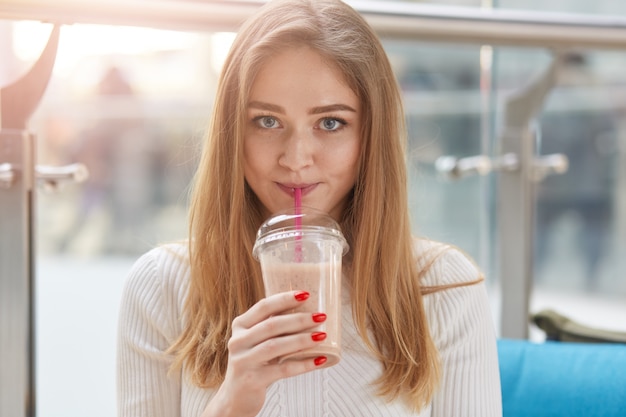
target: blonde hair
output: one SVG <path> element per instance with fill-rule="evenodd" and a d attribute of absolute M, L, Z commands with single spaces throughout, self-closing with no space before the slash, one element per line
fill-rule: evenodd
<path fill-rule="evenodd" d="M 408 213 L 404 115 L 400 94 L 394 74 L 378 37 L 358 13 L 340 1 L 328 0 L 279 0 L 268 3 L 240 29 L 223 67 L 212 120 L 195 180 L 190 210 L 190 243 L 191 281 L 185 307 L 184 331 L 170 350 L 178 357 L 175 366 L 184 365 L 196 385 L 215 388 L 222 382 L 227 366 L 227 345 L 233 319 L 246 311 L 264 295 L 259 265 L 251 255 L 256 231 L 263 220 L 260 203 L 244 180 L 242 143 L 248 93 L 259 68 L 275 53 L 290 47 L 308 45 L 339 69 L 360 101 L 362 110 L 362 149 L 357 180 L 340 223 L 350 245 L 350 282 L 354 320 L 361 336 L 383 365 L 383 372 L 377 383 L 379 395 L 391 400 L 401 397 L 414 409 L 421 408 L 430 402 L 439 380 L 439 360 L 429 329 L 423 306 L 420 278 L 431 262 L 420 262 L 424 267 L 418 271 L 412 243 Z"/>

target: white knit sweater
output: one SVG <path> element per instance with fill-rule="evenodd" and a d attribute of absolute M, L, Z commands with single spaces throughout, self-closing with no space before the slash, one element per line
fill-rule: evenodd
<path fill-rule="evenodd" d="M 484 283 L 440 291 L 424 297 L 425 307 L 432 336 L 439 350 L 443 367 L 442 383 L 431 404 L 419 413 L 412 413 L 399 401 L 389 403 L 375 394 L 375 388 L 370 383 L 380 375 L 381 366 L 368 351 L 355 329 L 347 290 L 342 291 L 345 296 L 342 308 L 342 359 L 337 365 L 276 382 L 268 390 L 265 404 L 259 416 L 283 417 L 414 416 L 427 417 L 501 417 L 501 396 L 495 334 Z M 213 391 L 199 388 L 190 383 L 184 373 L 167 374 L 172 357 L 163 353 L 181 332 L 181 315 L 189 278 L 189 266 L 184 245 L 170 245 L 149 251 L 136 262 L 129 275 L 122 301 L 119 323 L 118 356 L 118 417 L 199 417 L 212 396 Z M 422 281 L 425 286 L 465 282 L 476 279 L 480 272 L 459 250 L 450 249 L 432 267 Z M 435 243 L 419 241 L 416 251 L 432 248 Z"/>

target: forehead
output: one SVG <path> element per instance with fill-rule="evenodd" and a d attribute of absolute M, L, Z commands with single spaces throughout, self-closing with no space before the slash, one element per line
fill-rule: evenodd
<path fill-rule="evenodd" d="M 253 82 L 250 94 L 251 99 L 259 95 L 273 95 L 281 93 L 291 93 L 291 95 L 306 93 L 316 93 L 321 95 L 340 96 L 350 96 L 351 100 L 356 97 L 349 85 L 345 76 L 336 64 L 315 50 L 307 46 L 291 47 L 271 55 L 266 59 L 257 72 Z"/>

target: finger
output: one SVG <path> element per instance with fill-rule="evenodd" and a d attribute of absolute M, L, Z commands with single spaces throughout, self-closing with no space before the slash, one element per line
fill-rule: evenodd
<path fill-rule="evenodd" d="M 279 363 L 268 365 L 266 370 L 263 371 L 273 381 L 298 375 L 317 369 L 323 365 L 328 359 L 324 356 L 320 356 L 313 358 L 309 358 L 298 360 L 289 360 Z"/>
<path fill-rule="evenodd" d="M 277 337 L 267 340 L 255 346 L 251 349 L 246 351 L 241 355 L 241 359 L 249 363 L 256 363 L 260 365 L 275 364 L 278 358 L 314 347 L 327 338 L 324 332 L 314 332 L 306 332 Z"/>
<path fill-rule="evenodd" d="M 303 312 L 301 313 L 294 313 L 272 316 L 261 322 L 249 329 L 235 330 L 229 342 L 229 350 L 235 351 L 251 348 L 265 341 L 273 338 L 290 334 L 305 332 L 318 326 L 326 320 L 326 315 L 323 313 L 313 313 Z"/>
<path fill-rule="evenodd" d="M 272 295 L 260 300 L 256 303 L 247 311 L 243 314 L 237 317 L 233 322 L 233 328 L 240 327 L 248 329 L 257 324 L 270 317 L 291 309 L 295 308 L 303 303 L 309 297 L 309 293 L 304 291 L 290 291 Z"/>

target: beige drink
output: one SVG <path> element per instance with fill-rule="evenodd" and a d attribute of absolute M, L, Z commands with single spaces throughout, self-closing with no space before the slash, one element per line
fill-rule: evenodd
<path fill-rule="evenodd" d="M 273 263 L 269 262 L 262 265 L 266 295 L 293 290 L 304 290 L 310 293 L 309 299 L 300 307 L 294 310 L 298 312 L 325 312 L 328 318 L 316 330 L 327 332 L 327 338 L 314 348 L 303 351 L 281 358 L 281 360 L 313 358 L 320 356 L 327 356 L 327 361 L 324 366 L 332 366 L 340 360 L 341 338 L 340 328 L 341 312 L 341 264 L 329 262 L 319 263 L 300 262 L 288 263 Z"/>
<path fill-rule="evenodd" d="M 260 261 L 266 295 L 295 290 L 309 291 L 310 296 L 296 311 L 303 311 L 312 313 L 321 312 L 327 314 L 327 319 L 316 329 L 327 334 L 326 339 L 320 342 L 313 348 L 301 351 L 279 358 L 280 361 L 326 356 L 327 360 L 322 366 L 332 366 L 340 360 L 341 294 L 342 258 L 349 248 L 335 220 L 325 213 L 305 207 L 301 207 L 296 210 L 282 212 L 274 215 L 259 228 L 252 254 Z"/>

